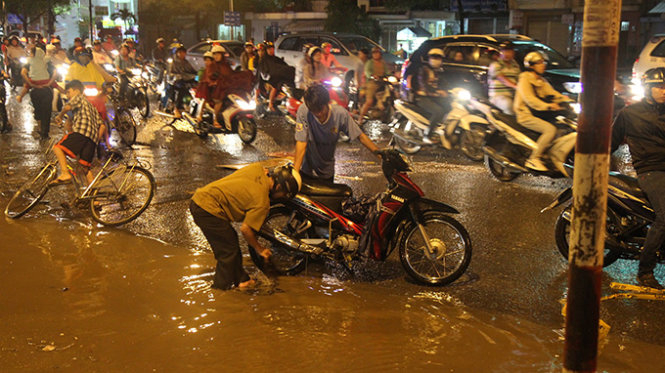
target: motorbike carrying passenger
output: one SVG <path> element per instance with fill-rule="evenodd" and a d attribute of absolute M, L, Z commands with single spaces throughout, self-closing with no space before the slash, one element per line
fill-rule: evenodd
<path fill-rule="evenodd" d="M 212 83 L 211 98 L 214 103 L 215 118 L 213 126 L 217 128 L 222 128 L 217 119 L 223 106 L 224 99 L 230 94 L 234 93 L 245 94 L 251 92 L 253 86 L 254 74 L 250 71 L 233 71 L 225 58 L 223 46 L 214 45 L 211 50 L 213 57 L 213 63 L 207 67 L 204 75 L 204 79 L 208 79 Z"/>
<path fill-rule="evenodd" d="M 558 129 L 547 120 L 553 120 L 556 112 L 560 112 L 562 108 L 559 103 L 572 101 L 554 89 L 542 75 L 545 71 L 547 63 L 545 57 L 539 52 L 535 51 L 527 54 L 524 59 L 524 65 L 527 70 L 519 74 L 518 85 L 515 96 L 514 109 L 519 124 L 542 134 L 537 141 L 537 147 L 525 163 L 526 167 L 539 171 L 546 171 L 547 168 L 540 158 L 555 137 Z"/>
<path fill-rule="evenodd" d="M 442 50 L 438 48 L 433 48 L 428 53 L 428 64 L 422 66 L 418 72 L 417 77 L 417 87 L 415 97 L 415 104 L 430 114 L 429 121 L 429 126 L 422 142 L 433 144 L 431 137 L 436 128 L 442 121 L 444 117 L 451 109 L 451 101 L 446 90 L 447 83 L 444 79 L 441 73 L 444 54 Z"/>
<path fill-rule="evenodd" d="M 279 89 L 284 85 L 292 87 L 294 86 L 295 74 L 295 68 L 287 64 L 284 60 L 269 53 L 269 45 L 267 45 L 265 49 L 265 53 L 261 52 L 258 59 L 255 63 L 257 74 L 260 84 L 264 82 L 268 83 L 269 95 L 269 111 L 275 111 L 274 102 Z"/>
<path fill-rule="evenodd" d="M 169 66 L 168 75 L 169 88 L 168 91 L 175 104 L 174 112 L 175 118 L 181 118 L 181 113 L 180 111 L 183 107 L 184 97 L 187 95 L 189 87 L 194 84 L 197 73 L 196 71 L 185 57 L 187 52 L 186 48 L 181 44 L 176 50 L 176 57 Z"/>
<path fill-rule="evenodd" d="M 328 68 L 321 62 L 322 58 L 322 51 L 320 47 L 314 46 L 307 52 L 309 59 L 309 63 L 305 67 L 303 71 L 303 81 L 305 89 L 330 77 L 330 72 Z"/>

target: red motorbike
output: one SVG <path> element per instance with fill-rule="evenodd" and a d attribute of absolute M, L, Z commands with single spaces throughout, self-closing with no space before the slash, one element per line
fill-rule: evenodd
<path fill-rule="evenodd" d="M 379 152 L 382 158 L 382 170 L 388 182 L 386 190 L 373 197 L 358 201 L 353 198 L 351 188 L 347 185 L 304 181 L 300 193 L 293 199 L 272 205 L 269 214 L 258 235 L 272 251 L 271 264 L 278 273 L 285 275 L 293 275 L 303 271 L 309 258 L 337 261 L 350 270 L 355 262 L 360 263 L 367 259 L 385 261 L 394 250 L 398 249 L 403 268 L 418 283 L 430 285 L 443 285 L 453 282 L 463 274 L 470 263 L 472 250 L 469 235 L 463 225 L 449 215 L 460 213 L 447 204 L 424 198 L 424 193 L 409 177 L 407 173 L 411 168 L 407 159 L 395 150 L 384 150 Z M 250 254 L 257 265 L 263 266 L 262 258 L 250 247 Z"/>
<path fill-rule="evenodd" d="M 291 124 L 295 124 L 295 120 L 298 109 L 303 102 L 304 90 L 285 86 L 281 92 L 286 96 L 277 106 Z M 348 110 L 351 103 L 347 89 L 343 79 L 337 76 L 320 82 L 327 88 L 332 101 Z"/>

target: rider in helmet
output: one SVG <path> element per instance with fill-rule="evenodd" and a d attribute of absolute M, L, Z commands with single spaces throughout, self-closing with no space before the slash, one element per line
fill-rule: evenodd
<path fill-rule="evenodd" d="M 232 174 L 196 190 L 190 204 L 190 211 L 195 223 L 200 227 L 211 247 L 217 262 L 212 288 L 225 290 L 234 287 L 243 288 L 252 287 L 255 283 L 242 267 L 242 255 L 236 233 L 230 222 L 242 222 L 240 230 L 248 244 L 267 261 L 271 255 L 271 250 L 260 244 L 256 237 L 256 232 L 260 230 L 270 210 L 271 201 L 275 201 L 293 198 L 299 191 L 302 183 L 299 173 L 289 166 L 281 167 L 271 171 L 265 170 L 260 163 L 254 163 L 238 170 Z"/>
<path fill-rule="evenodd" d="M 376 80 L 382 80 L 389 72 L 388 67 L 383 58 L 383 52 L 380 47 L 376 46 L 372 48 L 371 58 L 364 64 L 364 73 L 366 80 L 364 87 L 365 102 L 360 111 L 359 116 L 361 121 L 364 120 L 365 115 L 374 104 L 375 96 L 380 87 Z"/>
<path fill-rule="evenodd" d="M 539 171 L 545 171 L 549 168 L 541 160 L 542 155 L 556 135 L 556 127 L 543 118 L 551 118 L 553 112 L 563 110 L 559 103 L 572 101 L 571 99 L 555 90 L 543 76 L 547 63 L 546 58 L 539 52 L 535 51 L 527 54 L 524 59 L 524 65 L 527 70 L 519 75 L 518 83 L 513 108 L 520 125 L 542 134 L 537 140 L 536 147 L 525 164 L 526 167 Z"/>
<path fill-rule="evenodd" d="M 422 66 L 418 73 L 417 80 L 417 87 L 415 97 L 415 103 L 430 114 L 429 121 L 429 126 L 422 141 L 426 143 L 433 143 L 431 137 L 445 116 L 451 109 L 450 99 L 446 90 L 447 83 L 443 80 L 442 71 L 442 66 L 444 58 L 444 52 L 438 48 L 434 48 L 428 51 L 428 64 Z M 450 145 L 445 136 L 442 136 L 443 145 L 450 149 Z"/>
<path fill-rule="evenodd" d="M 648 70 L 642 77 L 642 84 L 645 91 L 645 97 L 640 101 L 624 108 L 618 113 L 613 125 L 611 151 L 613 152 L 624 142 L 628 144 L 640 188 L 645 192 L 656 214 L 656 218 L 653 224 L 649 228 L 640 257 L 637 280 L 640 285 L 658 289 L 663 289 L 662 285 L 655 279 L 653 271 L 657 263 L 657 252 L 665 240 L 665 178 L 665 119 L 665 68 L 659 67 Z"/>
<path fill-rule="evenodd" d="M 197 72 L 186 58 L 187 50 L 182 44 L 176 48 L 176 55 L 169 67 L 168 72 L 170 89 L 168 90 L 170 94 L 175 94 L 175 96 L 171 97 L 174 101 L 175 106 L 174 111 L 174 115 L 176 118 L 180 118 L 181 114 L 180 110 L 183 109 L 184 99 L 190 86 L 194 84 Z"/>
<path fill-rule="evenodd" d="M 307 51 L 308 63 L 304 68 L 303 73 L 303 87 L 305 89 L 330 77 L 329 69 L 322 63 L 322 57 L 323 53 L 321 48 L 314 46 Z"/>

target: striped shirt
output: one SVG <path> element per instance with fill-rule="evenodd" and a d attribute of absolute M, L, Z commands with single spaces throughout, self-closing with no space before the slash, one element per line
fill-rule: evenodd
<path fill-rule="evenodd" d="M 70 100 L 67 104 L 71 106 L 72 110 L 72 130 L 89 138 L 96 143 L 97 141 L 97 136 L 99 128 L 102 123 L 102 118 L 96 109 L 85 97 L 82 93 Z"/>
<path fill-rule="evenodd" d="M 509 80 L 517 84 L 519 73 L 520 75 L 521 70 L 518 64 L 515 60 L 505 61 L 500 59 L 491 63 L 488 74 L 489 92 L 490 97 L 496 95 L 500 95 L 513 97 L 515 92 L 513 88 L 507 86 L 497 78 L 500 74 Z"/>

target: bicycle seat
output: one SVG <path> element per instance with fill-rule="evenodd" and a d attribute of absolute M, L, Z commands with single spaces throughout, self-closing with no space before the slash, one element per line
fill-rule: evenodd
<path fill-rule="evenodd" d="M 352 189 L 348 185 L 342 184 L 338 184 L 321 182 L 309 180 L 303 182 L 300 193 L 310 196 L 320 196 L 343 197 L 348 197 L 352 195 Z"/>

